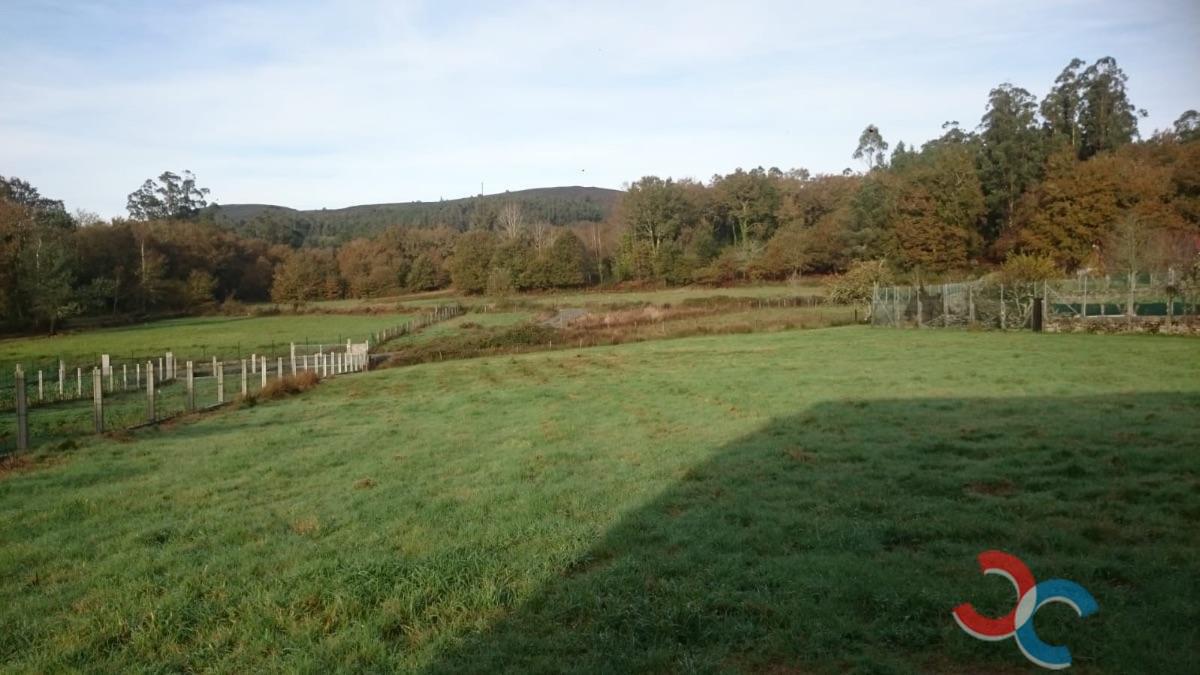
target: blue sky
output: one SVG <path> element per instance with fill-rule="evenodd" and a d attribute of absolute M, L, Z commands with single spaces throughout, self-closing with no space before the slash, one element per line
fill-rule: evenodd
<path fill-rule="evenodd" d="M 836 172 L 855 164 L 850 156 L 862 127 L 875 122 L 889 142 L 920 143 L 939 134 L 945 120 L 977 125 L 990 88 L 1008 80 L 1042 97 L 1069 59 L 1114 56 L 1130 77 L 1131 100 L 1151 113 L 1141 126 L 1146 135 L 1200 104 L 1200 2 L 1107 2 L 1007 0 L 1002 2 L 662 2 L 256 2 L 0 1 L 0 174 L 21 176 L 69 207 L 122 216 L 126 194 L 160 171 L 191 169 L 221 203 L 262 202 L 309 208 L 459 196 L 539 186 L 579 184 L 618 187 L 648 173 L 701 179 L 742 166 L 805 167 L 815 172 Z"/>

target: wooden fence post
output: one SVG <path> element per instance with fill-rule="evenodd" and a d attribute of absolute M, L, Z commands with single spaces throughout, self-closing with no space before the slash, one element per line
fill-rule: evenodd
<path fill-rule="evenodd" d="M 293 341 L 290 346 L 290 365 L 291 375 L 294 377 L 297 373 L 296 350 L 295 344 Z"/>
<path fill-rule="evenodd" d="M 219 367 L 215 367 L 214 370 L 216 379 L 217 393 L 217 404 L 224 404 L 224 371 L 223 364 Z M 216 359 L 214 356 L 214 364 L 216 364 Z"/>
<path fill-rule="evenodd" d="M 261 382 L 260 385 L 260 390 L 266 387 L 267 383 L 267 363 L 266 356 L 261 356 L 261 366 L 259 374 Z"/>
<path fill-rule="evenodd" d="M 1049 317 L 1048 287 L 1048 280 L 1043 280 L 1042 306 L 1043 324 Z"/>
<path fill-rule="evenodd" d="M 27 451 L 29 446 L 28 427 L 28 414 L 25 384 L 25 373 L 21 367 L 17 366 L 15 370 L 14 390 L 17 425 L 16 441 L 17 451 Z"/>
<path fill-rule="evenodd" d="M 45 402 L 44 388 L 43 373 L 39 368 L 38 375 L 38 398 L 39 402 Z"/>
<path fill-rule="evenodd" d="M 915 288 L 916 296 L 916 304 L 917 324 L 918 328 L 923 327 L 923 304 L 921 298 L 922 287 L 919 283 Z"/>
<path fill-rule="evenodd" d="M 212 366 L 211 371 L 214 378 L 217 374 L 219 369 L 218 363 L 218 359 L 215 355 L 212 358 Z"/>
<path fill-rule="evenodd" d="M 81 368 L 77 367 L 77 399 L 82 399 L 82 379 Z"/>
<path fill-rule="evenodd" d="M 93 368 L 93 403 L 94 429 L 96 434 L 102 434 L 104 430 L 102 372 L 101 368 Z"/>
<path fill-rule="evenodd" d="M 1126 312 L 1129 322 L 1132 323 L 1132 319 L 1135 314 L 1134 305 L 1134 291 L 1136 283 L 1136 273 L 1132 271 L 1128 274 L 1129 284 L 1127 299 L 1127 305 Z"/>
<path fill-rule="evenodd" d="M 122 364 L 122 390 L 123 392 L 128 390 L 128 379 L 127 364 Z"/>
<path fill-rule="evenodd" d="M 1170 325 L 1175 322 L 1175 267 L 1166 268 L 1166 286 L 1170 290 L 1166 295 L 1166 325 Z"/>
<path fill-rule="evenodd" d="M 942 285 L 942 300 L 943 322 L 943 326 L 945 327 L 949 326 L 948 290 L 948 285 L 944 283 Z"/>
<path fill-rule="evenodd" d="M 241 396 L 245 398 L 248 394 L 248 381 L 247 364 L 246 359 L 241 359 Z"/>
<path fill-rule="evenodd" d="M 186 361 L 186 401 L 187 409 L 190 413 L 195 410 L 194 381 L 194 372 L 193 361 Z"/>
<path fill-rule="evenodd" d="M 140 362 L 135 364 L 135 388 L 139 390 L 141 389 L 141 383 L 142 379 L 141 377 Z"/>
<path fill-rule="evenodd" d="M 58 396 L 60 400 L 65 399 L 65 363 L 61 360 L 59 361 L 58 384 Z"/>
<path fill-rule="evenodd" d="M 282 357 L 277 359 L 277 379 L 282 380 L 284 376 L 283 361 Z M 294 370 L 294 359 L 293 361 L 293 372 Z"/>
<path fill-rule="evenodd" d="M 250 360 L 251 374 L 257 374 L 257 358 L 258 358 L 256 353 L 252 353 Z"/>
<path fill-rule="evenodd" d="M 968 285 L 968 323 L 973 326 L 976 320 L 975 315 L 975 308 L 973 296 L 973 286 Z"/>
<path fill-rule="evenodd" d="M 1087 317 L 1087 299 L 1088 283 L 1087 285 L 1088 278 L 1085 273 L 1082 277 L 1082 295 L 1081 310 L 1080 315 L 1085 321 Z"/>
<path fill-rule="evenodd" d="M 147 405 L 147 422 L 153 424 L 156 420 L 155 382 L 155 376 L 153 360 L 147 362 L 146 379 Z"/>
<path fill-rule="evenodd" d="M 1006 329 L 1006 316 L 1004 284 L 1000 284 L 1000 326 L 1002 330 Z"/>

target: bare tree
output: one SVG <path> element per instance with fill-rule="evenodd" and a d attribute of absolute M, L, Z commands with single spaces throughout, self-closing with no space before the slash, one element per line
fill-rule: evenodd
<path fill-rule="evenodd" d="M 500 208 L 497 218 L 501 232 L 506 239 L 516 239 L 521 235 L 525 227 L 523 215 L 519 204 L 515 202 L 507 202 Z"/>
<path fill-rule="evenodd" d="M 536 249 L 540 252 L 549 246 L 551 238 L 550 233 L 550 224 L 544 221 L 535 221 L 531 227 L 531 233 Z"/>

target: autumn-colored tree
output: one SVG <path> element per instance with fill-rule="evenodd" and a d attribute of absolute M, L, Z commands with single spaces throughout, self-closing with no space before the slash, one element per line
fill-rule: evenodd
<path fill-rule="evenodd" d="M 894 277 L 892 270 L 885 260 L 877 260 L 857 261 L 852 263 L 846 273 L 835 278 L 830 285 L 830 299 L 837 303 L 862 305 L 866 308 L 865 316 L 869 320 L 871 316 L 871 301 L 876 287 L 893 283 Z"/>
<path fill-rule="evenodd" d="M 1118 223 L 1131 217 L 1143 229 L 1174 229 L 1184 225 L 1184 220 L 1172 202 L 1174 190 L 1171 169 L 1152 165 L 1129 153 L 1107 153 L 1080 163 L 1068 147 L 1063 147 L 1049 157 L 1043 181 L 1023 199 L 1018 211 L 1019 230 L 1011 247 L 1020 250 L 1050 256 L 1064 269 L 1074 269 L 1082 265 L 1099 263 L 1111 234 Z"/>
<path fill-rule="evenodd" d="M 348 293 L 351 297 L 362 298 L 377 297 L 398 291 L 403 281 L 400 276 L 402 267 L 395 252 L 379 239 L 356 239 L 341 245 L 336 254 L 340 275 L 345 281 Z"/>
<path fill-rule="evenodd" d="M 272 300 L 277 303 L 291 304 L 294 310 L 308 302 L 329 298 L 330 294 L 335 294 L 340 282 L 337 273 L 337 264 L 335 258 L 329 251 L 320 249 L 304 249 L 295 252 L 276 267 L 271 292 Z"/>
<path fill-rule="evenodd" d="M 1111 171 L 1111 162 L 1100 159 L 1084 163 L 1077 161 L 1075 150 L 1064 144 L 1048 158 L 1043 181 L 1023 198 L 1016 215 L 1018 226 L 1012 241 L 1007 244 L 1009 248 L 1050 257 L 1062 268 L 1072 270 L 1088 260 L 1119 212 L 1116 196 L 1115 172 Z"/>
<path fill-rule="evenodd" d="M 979 228 L 985 214 L 984 196 L 974 164 L 973 150 L 968 144 L 942 144 L 924 151 L 921 158 L 901 174 L 894 198 L 895 214 L 893 224 L 898 260 L 906 267 L 938 272 L 965 267 L 971 254 L 978 250 Z"/>

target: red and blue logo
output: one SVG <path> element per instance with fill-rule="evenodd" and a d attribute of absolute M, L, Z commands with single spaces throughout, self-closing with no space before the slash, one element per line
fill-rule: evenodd
<path fill-rule="evenodd" d="M 1071 665 L 1071 655 L 1068 647 L 1045 644 L 1036 634 L 1032 619 L 1035 613 L 1044 605 L 1057 602 L 1069 605 L 1082 619 L 1098 611 L 1098 604 L 1092 596 L 1077 583 L 1061 579 L 1052 579 L 1037 584 L 1028 568 L 1019 558 L 1000 551 L 986 551 L 977 556 L 983 575 L 994 574 L 1007 578 L 1015 587 L 1017 602 L 1013 610 L 1000 618 L 988 618 L 981 615 L 968 603 L 959 604 L 952 612 L 954 619 L 965 632 L 978 639 L 988 641 L 998 641 L 1013 637 L 1022 653 L 1033 663 L 1048 669 L 1062 669 Z"/>

